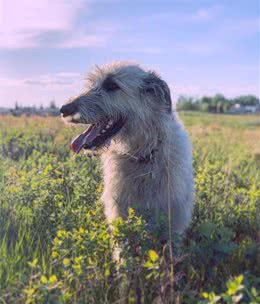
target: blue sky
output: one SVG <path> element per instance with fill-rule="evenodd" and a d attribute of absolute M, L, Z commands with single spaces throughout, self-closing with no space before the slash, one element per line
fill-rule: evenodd
<path fill-rule="evenodd" d="M 196 96 L 209 95 L 221 92 L 230 97 L 250 93 L 259 96 L 260 72 L 260 12 L 258 0 L 155 0 L 72 0 L 19 0 L 0 0 L 0 106 L 13 106 L 15 102 L 25 105 L 46 105 L 54 98 L 58 106 L 82 90 L 86 73 L 95 65 L 100 65 L 115 60 L 128 60 L 141 63 L 144 67 L 157 70 L 168 83 L 175 101 L 180 94 Z"/>

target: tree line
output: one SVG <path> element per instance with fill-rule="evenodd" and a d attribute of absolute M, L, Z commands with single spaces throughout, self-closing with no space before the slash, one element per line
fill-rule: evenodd
<path fill-rule="evenodd" d="M 216 113 L 224 113 L 229 111 L 235 104 L 239 104 L 241 106 L 259 106 L 260 104 L 259 98 L 253 95 L 249 95 L 239 96 L 235 98 L 231 99 L 226 98 L 223 94 L 217 94 L 211 97 L 207 96 L 204 96 L 200 98 L 195 98 L 187 96 L 179 96 L 177 103 L 177 109 L 185 111 L 198 111 Z"/>

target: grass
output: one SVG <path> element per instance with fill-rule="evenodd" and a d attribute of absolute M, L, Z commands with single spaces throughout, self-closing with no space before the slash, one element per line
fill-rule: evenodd
<path fill-rule="evenodd" d="M 260 116 L 236 116 L 187 113 L 180 114 L 193 142 L 196 189 L 196 199 L 193 220 L 184 239 L 174 236 L 174 275 L 172 279 L 168 244 L 162 244 L 157 240 L 165 230 L 164 220 L 159 226 L 146 219 L 150 216 L 138 218 L 133 209 L 129 210 L 129 217 L 125 220 L 119 219 L 115 224 L 113 236 L 109 232 L 99 200 L 103 188 L 99 161 L 95 158 L 79 154 L 74 160 L 69 149 L 69 141 L 78 133 L 78 129 L 66 127 L 58 118 L 21 117 L 17 118 L 9 116 L 1 117 L 0 124 L 1 159 L 0 166 L 0 303 L 122 303 L 125 297 L 128 303 L 151 303 L 156 300 L 162 303 L 260 303 L 260 251 L 259 247 L 260 237 Z M 112 258 L 112 249 L 117 243 L 122 249 L 123 263 L 117 266 Z"/>

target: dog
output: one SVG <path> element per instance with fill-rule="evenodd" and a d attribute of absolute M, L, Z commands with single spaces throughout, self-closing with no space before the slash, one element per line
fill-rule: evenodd
<path fill-rule="evenodd" d="M 168 86 L 157 73 L 142 68 L 138 65 L 126 62 L 116 62 L 101 67 L 97 67 L 89 74 L 86 91 L 74 98 L 60 108 L 60 112 L 65 121 L 74 124 L 85 124 L 90 126 L 72 142 L 71 147 L 75 154 L 85 150 L 100 151 L 104 176 L 104 191 L 102 197 L 105 215 L 110 224 L 120 216 L 124 218 L 128 215 L 128 209 L 137 207 L 139 214 L 147 210 L 151 210 L 152 218 L 156 221 L 162 213 L 169 218 L 170 227 L 174 233 L 183 234 L 191 219 L 194 199 L 194 188 L 191 145 L 189 138 L 172 105 L 170 90 Z"/>

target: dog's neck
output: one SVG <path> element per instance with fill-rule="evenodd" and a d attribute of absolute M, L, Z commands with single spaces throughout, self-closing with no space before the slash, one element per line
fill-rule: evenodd
<path fill-rule="evenodd" d="M 130 162 L 144 164 L 150 164 L 154 163 L 155 159 L 156 159 L 156 155 L 159 149 L 162 142 L 162 141 L 163 140 L 158 138 L 157 145 L 155 148 L 150 151 L 146 153 L 132 153 L 129 151 L 126 152 L 122 151 L 118 153 L 117 151 L 117 153 L 124 158 L 128 159 Z"/>
<path fill-rule="evenodd" d="M 158 139 L 158 146 L 152 150 L 150 152 L 143 155 L 136 156 L 131 154 L 127 152 L 122 154 L 124 156 L 129 157 L 129 159 L 130 161 L 145 164 L 150 164 L 154 162 L 156 157 L 156 154 L 162 141 L 161 139 Z"/>
<path fill-rule="evenodd" d="M 140 128 L 136 130 L 136 123 L 127 128 L 121 133 L 119 137 L 115 138 L 112 143 L 111 147 L 109 150 L 114 153 L 119 157 L 132 163 L 141 164 L 150 164 L 154 163 L 159 154 L 158 150 L 163 148 L 163 144 L 167 138 L 167 130 L 162 123 L 158 124 L 157 120 L 149 121 L 149 124 L 142 124 L 143 121 L 139 122 Z M 165 123 L 166 125 L 167 118 L 165 118 Z"/>

